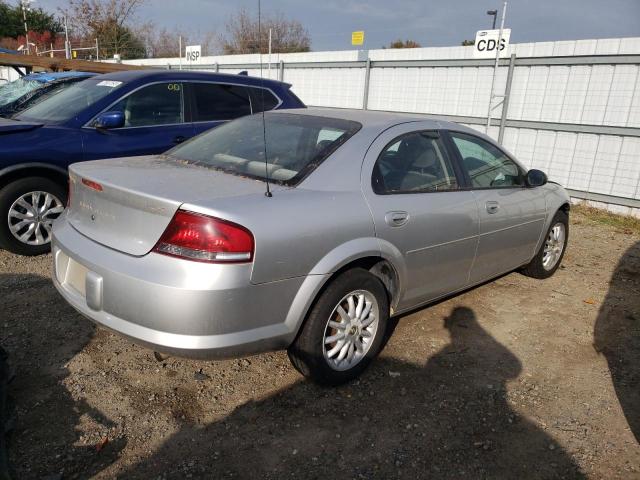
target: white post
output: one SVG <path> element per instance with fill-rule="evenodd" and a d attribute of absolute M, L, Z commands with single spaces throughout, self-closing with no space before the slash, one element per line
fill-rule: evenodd
<path fill-rule="evenodd" d="M 179 39 L 179 70 L 182 70 L 182 38 L 180 34 Z"/>
<path fill-rule="evenodd" d="M 96 61 L 99 61 L 99 47 L 98 38 L 96 38 Z"/>
<path fill-rule="evenodd" d="M 494 95 L 495 80 L 499 63 L 500 53 L 500 49 L 506 14 L 507 2 L 505 1 L 503 5 L 503 8 L 499 33 L 498 40 L 496 48 L 496 55 L 490 93 L 486 127 L 485 132 L 488 136 L 491 121 L 492 113 L 492 106 Z"/>
<path fill-rule="evenodd" d="M 65 15 L 64 20 L 65 40 L 65 56 L 66 60 L 71 58 L 70 45 L 69 41 L 68 32 L 67 18 Z"/>
<path fill-rule="evenodd" d="M 25 34 L 26 46 L 26 50 L 28 56 L 30 53 L 30 47 L 29 43 L 28 30 L 26 12 L 28 7 L 27 4 L 26 0 L 21 0 L 20 4 L 21 4 L 23 14 L 24 26 Z"/>
<path fill-rule="evenodd" d="M 268 48 L 268 77 L 270 80 L 271 76 L 270 74 L 271 66 L 271 62 L 272 42 L 272 30 L 270 27 L 269 31 Z"/>

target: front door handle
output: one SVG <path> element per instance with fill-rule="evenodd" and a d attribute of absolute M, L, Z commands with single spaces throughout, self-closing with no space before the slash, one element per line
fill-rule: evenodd
<path fill-rule="evenodd" d="M 389 226 L 393 227 L 397 227 L 405 225 L 409 219 L 409 213 L 405 211 L 392 211 L 385 214 L 385 221 Z"/>
<path fill-rule="evenodd" d="M 180 135 L 175 137 L 174 136 L 173 143 L 175 144 L 179 144 L 185 141 L 186 139 L 186 137 Z"/>
<path fill-rule="evenodd" d="M 487 201 L 485 205 L 486 207 L 486 211 L 490 214 L 494 214 L 498 212 L 499 208 L 499 203 L 496 201 Z"/>

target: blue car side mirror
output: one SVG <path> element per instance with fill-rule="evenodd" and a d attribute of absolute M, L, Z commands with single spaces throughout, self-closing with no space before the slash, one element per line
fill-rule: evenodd
<path fill-rule="evenodd" d="M 123 112 L 119 111 L 111 111 L 107 112 L 104 112 L 99 115 L 94 122 L 93 126 L 98 129 L 111 129 L 123 127 L 125 123 L 125 117 Z"/>

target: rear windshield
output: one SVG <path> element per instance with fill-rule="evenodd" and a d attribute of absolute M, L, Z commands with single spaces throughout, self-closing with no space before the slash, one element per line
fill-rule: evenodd
<path fill-rule="evenodd" d="M 121 87 L 122 82 L 110 80 L 101 80 L 97 78 L 93 78 L 76 83 L 53 96 L 48 97 L 22 112 L 15 117 L 20 120 L 33 121 L 54 124 L 64 122 L 76 116 L 85 109 L 115 90 Z"/>
<path fill-rule="evenodd" d="M 266 112 L 264 117 L 260 114 L 241 118 L 209 131 L 169 151 L 168 155 L 177 159 L 239 175 L 264 180 L 268 177 L 269 181 L 286 185 L 296 185 L 341 145 L 361 128 L 361 124 L 341 119 L 295 114 Z"/>

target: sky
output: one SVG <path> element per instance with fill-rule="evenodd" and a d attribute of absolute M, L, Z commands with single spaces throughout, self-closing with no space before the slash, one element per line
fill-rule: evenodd
<path fill-rule="evenodd" d="M 491 9 L 502 9 L 502 0 L 262 0 L 262 15 L 278 13 L 300 21 L 310 33 L 312 50 L 351 50 L 351 31 L 365 30 L 365 48 L 378 49 L 396 39 L 412 39 L 425 47 L 459 45 L 462 40 L 475 38 L 476 30 L 491 28 L 491 18 L 485 12 Z M 640 0 L 512 0 L 508 2 L 505 26 L 512 29 L 511 43 L 640 36 Z M 146 0 L 146 4 L 138 12 L 138 18 L 172 30 L 176 29 L 186 32 L 194 32 L 194 38 L 207 31 L 222 33 L 228 17 L 242 7 L 257 14 L 258 0 L 218 0 Z M 36 0 L 35 5 L 49 11 L 55 11 L 68 3 L 64 0 Z"/>

